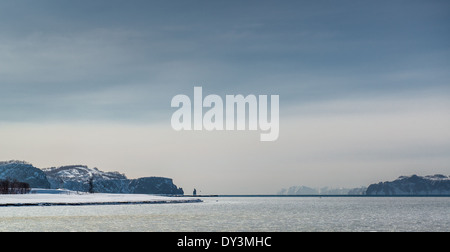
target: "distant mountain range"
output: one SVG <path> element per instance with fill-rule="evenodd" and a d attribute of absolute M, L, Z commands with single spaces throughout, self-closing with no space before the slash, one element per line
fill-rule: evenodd
<path fill-rule="evenodd" d="M 146 177 L 135 179 L 129 179 L 123 174 L 116 172 L 103 172 L 94 167 L 93 169 L 83 165 L 77 165 L 65 166 L 41 169 L 35 167 L 31 164 L 24 161 L 8 161 L 4 162 L 0 162 L 0 179 L 15 179 L 19 181 L 28 183 L 33 188 L 38 188 L 57 189 L 62 188 L 75 191 L 81 191 L 85 192 L 92 191 L 100 193 L 123 193 L 158 194 L 184 194 L 183 189 L 173 184 L 173 180 L 169 178 L 157 177 Z"/>
<path fill-rule="evenodd" d="M 278 192 L 278 195 L 365 195 L 365 193 L 367 189 L 367 187 L 354 188 L 334 188 L 326 187 L 318 188 L 318 189 L 305 186 L 292 186 L 287 189 L 283 189 Z"/>
<path fill-rule="evenodd" d="M 409 176 L 401 176 L 397 179 L 393 181 L 381 182 L 367 186 L 369 187 L 351 188 L 353 189 L 345 188 L 329 188 L 327 187 L 316 189 L 304 186 L 293 186 L 287 189 L 283 189 L 277 194 L 284 195 L 381 195 L 406 195 L 410 196 L 419 195 L 450 195 L 450 177 L 439 174 L 434 175 L 422 176 L 415 175 Z"/>

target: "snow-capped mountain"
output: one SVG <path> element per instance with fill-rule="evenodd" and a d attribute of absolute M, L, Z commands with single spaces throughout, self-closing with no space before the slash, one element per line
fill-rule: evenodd
<path fill-rule="evenodd" d="M 103 172 L 96 168 L 92 168 L 82 165 L 75 165 L 47 168 L 42 170 L 35 167 L 31 164 L 23 161 L 8 161 L 6 162 L 0 162 L 0 179 L 15 179 L 21 182 L 29 183 L 31 187 L 36 188 L 58 189 L 62 188 L 75 191 L 92 191 L 100 193 L 131 193 L 154 194 L 183 194 L 183 190 L 174 185 L 172 179 L 160 177 L 147 177 L 135 179 L 128 179 L 125 175 L 118 172 Z"/>
<path fill-rule="evenodd" d="M 47 168 L 43 169 L 46 174 L 48 179 L 52 179 L 64 181 L 74 181 L 83 182 L 87 181 L 92 178 L 94 180 L 100 180 L 123 179 L 127 179 L 126 175 L 115 172 L 105 172 L 101 171 L 96 168 L 91 169 L 86 166 L 80 165 L 75 165 L 71 166 L 67 166 Z"/>
<path fill-rule="evenodd" d="M 420 176 L 415 175 L 409 176 L 401 176 L 397 179 L 395 181 L 381 182 L 377 184 L 373 184 L 369 186 L 366 192 L 367 195 L 450 195 L 450 177 L 440 174 L 436 174 L 438 175 Z"/>
<path fill-rule="evenodd" d="M 71 166 L 65 166 L 54 168 L 43 169 L 51 185 L 51 188 L 62 188 L 77 191 L 91 191 L 105 193 L 133 193 L 156 194 L 183 194 L 183 190 L 175 186 L 171 178 L 151 177 L 135 179 L 129 179 L 123 174 L 116 172 L 105 172 L 101 171 L 96 168 L 91 168 L 81 165 L 73 165 Z"/>

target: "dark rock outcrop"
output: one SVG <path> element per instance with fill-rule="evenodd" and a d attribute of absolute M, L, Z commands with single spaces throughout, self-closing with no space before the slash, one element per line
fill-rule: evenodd
<path fill-rule="evenodd" d="M 129 187 L 133 193 L 148 194 L 167 194 L 168 191 L 170 195 L 171 194 L 185 194 L 181 188 L 177 188 L 173 183 L 172 179 L 159 177 L 143 177 L 145 178 L 134 179 L 130 181 Z"/>

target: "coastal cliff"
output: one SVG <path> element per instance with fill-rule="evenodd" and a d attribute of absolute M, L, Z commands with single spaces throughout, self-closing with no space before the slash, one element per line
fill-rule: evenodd
<path fill-rule="evenodd" d="M 82 165 L 77 165 L 65 166 L 41 169 L 35 167 L 31 164 L 24 161 L 8 161 L 4 162 L 0 162 L 0 179 L 15 179 L 19 181 L 28 183 L 33 188 L 57 189 L 62 188 L 75 191 L 105 193 L 149 194 L 175 194 L 180 195 L 184 194 L 183 189 L 176 186 L 171 178 L 155 177 L 148 177 L 133 179 L 128 179 L 125 175 L 118 172 L 104 172 L 96 168 L 92 168 Z"/>

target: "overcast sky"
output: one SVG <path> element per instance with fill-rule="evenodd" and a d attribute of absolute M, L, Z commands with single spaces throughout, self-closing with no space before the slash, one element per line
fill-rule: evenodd
<path fill-rule="evenodd" d="M 119 171 L 131 177 L 156 176 L 170 177 L 189 194 L 195 187 L 203 193 L 275 193 L 279 190 L 293 185 L 346 187 L 359 186 L 412 174 L 426 175 L 437 173 L 450 174 L 450 3 L 446 1 L 207 1 L 31 0 L 1 0 L 0 8 L 0 160 L 23 159 L 40 168 L 72 164 L 82 164 L 108 171 Z M 170 107 L 171 98 L 179 93 L 193 97 L 193 86 L 202 86 L 204 95 L 263 94 L 280 96 L 280 136 L 277 142 L 259 142 L 259 132 L 176 132 L 171 128 L 170 121 L 174 109 Z"/>

